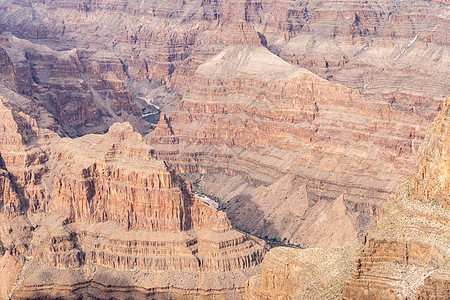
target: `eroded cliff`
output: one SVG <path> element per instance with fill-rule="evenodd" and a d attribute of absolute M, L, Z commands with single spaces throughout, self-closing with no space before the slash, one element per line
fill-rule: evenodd
<path fill-rule="evenodd" d="M 141 133 L 148 133 L 161 110 L 167 114 L 151 138 L 153 142 L 161 145 L 158 157 L 169 160 L 181 172 L 203 176 L 198 185 L 202 192 L 219 198 L 236 226 L 264 237 L 285 239 L 297 244 L 336 246 L 362 237 L 375 218 L 376 209 L 399 184 L 411 175 L 415 153 L 423 138 L 426 124 L 435 117 L 441 100 L 448 95 L 448 56 L 449 6 L 444 3 L 424 0 L 404 1 L 382 0 L 370 3 L 347 0 L 335 4 L 320 0 L 308 1 L 136 1 L 7 1 L 0 4 L 2 84 L 33 101 L 49 116 L 43 120 L 33 115 L 39 123 L 64 135 L 75 136 L 103 132 L 115 121 L 128 121 Z M 324 209 L 324 217 L 343 203 L 345 211 L 338 209 L 343 232 L 334 232 L 331 226 L 316 239 L 303 232 Z M 271 198 L 282 184 L 286 184 L 285 201 L 281 197 Z M 336 237 L 332 242 L 324 242 L 329 231 Z M 256 204 L 255 218 L 248 216 Z M 320 229 L 324 223 L 319 222 L 313 226 Z M 301 191 L 296 198 L 293 191 Z"/>
<path fill-rule="evenodd" d="M 444 104 L 441 112 L 429 128 L 425 143 L 421 147 L 415 176 L 398 188 L 396 194 L 383 204 L 379 210 L 376 223 L 364 238 L 364 245 L 330 249 L 317 248 L 305 249 L 275 248 L 267 254 L 262 264 L 262 274 L 251 278 L 246 284 L 246 299 L 343 299 L 410 299 L 448 299 L 450 295 L 450 210 L 448 206 L 448 180 L 445 176 L 449 158 L 448 139 L 449 97 Z M 443 165 L 443 169 L 436 168 L 435 165 Z"/>
<path fill-rule="evenodd" d="M 205 204 L 191 192 L 190 185 L 178 177 L 165 163 L 154 158 L 152 149 L 128 123 L 114 124 L 105 135 L 87 135 L 78 139 L 62 138 L 49 130 L 37 128 L 35 120 L 25 114 L 13 100 L 1 97 L 2 130 L 0 154 L 2 159 L 0 183 L 1 223 L 0 237 L 2 269 L 15 269 L 2 275 L 1 296 L 18 299 L 94 297 L 98 299 L 120 298 L 124 293 L 130 293 L 137 298 L 150 296 L 159 298 L 170 297 L 189 299 L 197 297 L 242 298 L 245 281 L 257 272 L 265 251 L 265 243 L 233 229 L 224 212 L 220 212 Z"/>
<path fill-rule="evenodd" d="M 363 236 L 374 218 L 376 209 L 398 185 L 410 175 L 415 151 L 422 136 L 427 119 L 398 111 L 392 105 L 361 95 L 358 91 L 324 80 L 308 71 L 286 62 L 260 45 L 237 45 L 229 47 L 199 67 L 186 90 L 177 111 L 167 115 L 161 120 L 151 139 L 156 149 L 156 156 L 171 162 L 181 171 L 188 173 L 198 172 L 207 174 L 199 182 L 199 188 L 222 199 L 224 207 L 235 225 L 263 237 L 286 239 L 292 243 L 311 246 L 339 246 Z M 331 221 L 333 213 L 339 215 L 336 221 Z M 242 183 L 242 178 L 252 185 Z"/>
<path fill-rule="evenodd" d="M 356 261 L 352 275 L 345 284 L 344 291 L 344 299 L 382 299 L 386 298 L 399 299 L 411 298 L 422 299 L 447 299 L 450 295 L 450 210 L 448 204 L 450 196 L 448 188 L 449 183 L 448 172 L 450 155 L 448 151 L 449 143 L 449 98 L 447 98 L 440 113 L 429 129 L 426 141 L 421 147 L 416 172 L 412 179 L 399 188 L 395 197 L 389 200 L 381 209 L 376 225 L 369 232 L 365 240 L 365 245 Z"/>

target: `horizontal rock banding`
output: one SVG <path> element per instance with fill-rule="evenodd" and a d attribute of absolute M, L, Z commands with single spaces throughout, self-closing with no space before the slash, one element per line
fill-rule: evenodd
<path fill-rule="evenodd" d="M 347 214 L 354 218 L 352 224 L 360 238 L 374 219 L 376 209 L 395 188 L 392 178 L 398 183 L 409 175 L 413 157 L 424 134 L 424 126 L 427 116 L 414 115 L 395 108 L 388 102 L 367 97 L 352 89 L 326 81 L 305 70 L 284 62 L 261 46 L 255 45 L 237 45 L 229 47 L 204 64 L 199 66 L 178 107 L 178 111 L 164 116 L 150 139 L 155 148 L 155 155 L 170 162 L 182 172 L 212 174 L 220 172 L 244 178 L 254 185 L 273 186 L 288 174 L 307 184 L 307 200 L 311 206 L 323 200 L 333 201 L 343 194 Z M 245 190 L 245 195 L 234 194 L 223 200 L 228 201 L 227 210 L 231 219 L 237 226 L 258 234 L 266 232 L 298 244 L 316 245 L 320 239 L 310 240 L 298 229 L 303 219 L 295 219 L 288 215 L 278 215 L 262 204 L 264 195 Z M 263 212 L 258 216 L 250 216 L 251 206 L 255 201 Z M 249 206 L 238 202 L 239 197 L 250 197 Z M 287 221 L 292 229 L 286 231 L 279 219 Z M 384 171 L 377 170 L 379 161 L 383 161 Z M 312 211 L 305 215 L 305 220 L 313 216 Z M 299 199 L 288 205 L 301 205 Z M 247 222 L 253 218 L 260 218 L 253 222 Z"/>
<path fill-rule="evenodd" d="M 1 124 L 4 142 L 0 148 L 0 157 L 5 158 L 0 165 L 0 206 L 2 222 L 1 233 L 1 253 L 18 259 L 18 276 L 4 292 L 15 298 L 64 297 L 69 298 L 95 290 L 117 298 L 126 290 L 140 298 L 144 295 L 173 295 L 181 298 L 202 296 L 235 297 L 242 295 L 245 281 L 259 270 L 259 265 L 266 251 L 265 243 L 233 229 L 225 213 L 216 210 L 204 203 L 191 192 L 191 187 L 162 161 L 156 159 L 153 150 L 128 123 L 113 125 L 105 135 L 87 135 L 79 139 L 62 138 L 47 130 L 38 128 L 35 121 L 15 106 L 14 99 L 1 98 L 3 117 Z M 110 281 L 111 275 L 130 279 L 129 283 Z M 137 276 L 140 280 L 132 283 Z M 102 289 L 109 285 L 108 291 Z"/>

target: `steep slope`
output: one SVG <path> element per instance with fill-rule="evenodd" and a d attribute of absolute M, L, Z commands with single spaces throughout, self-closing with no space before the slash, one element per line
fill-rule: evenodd
<path fill-rule="evenodd" d="M 362 95 L 357 91 L 322 79 L 306 70 L 285 62 L 260 45 L 236 45 L 229 47 L 199 67 L 186 90 L 178 109 L 161 120 L 151 139 L 155 147 L 157 156 L 176 165 L 180 171 L 205 173 L 199 185 L 204 192 L 223 198 L 225 209 L 236 226 L 262 236 L 287 240 L 292 243 L 313 246 L 340 246 L 363 235 L 374 218 L 376 207 L 383 202 L 399 183 L 411 175 L 411 164 L 426 120 L 397 110 L 393 106 Z M 318 222 L 321 214 L 325 219 L 332 209 L 339 214 L 339 223 Z M 337 232 L 333 241 L 326 238 L 326 234 L 334 234 L 333 228 L 341 228 L 343 232 Z M 255 186 L 235 182 L 237 177 L 243 178 Z M 323 229 L 316 232 L 308 230 L 315 227 Z M 219 175 L 220 179 L 216 178 L 218 172 L 229 176 Z"/>
<path fill-rule="evenodd" d="M 450 98 L 447 98 L 442 110 L 429 129 L 426 141 L 421 147 L 416 174 L 409 183 L 400 186 L 396 196 L 384 205 L 376 225 L 369 233 L 366 239 L 365 246 L 355 264 L 353 274 L 345 284 L 344 293 L 344 299 L 363 299 L 384 298 L 388 297 L 398 299 L 408 298 L 427 299 L 447 299 L 450 295 L 450 209 L 449 202 L 450 194 L 448 188 L 450 178 L 448 176 L 449 158 L 449 136 Z M 436 165 L 443 166 L 441 170 Z"/>
<path fill-rule="evenodd" d="M 421 153 L 418 158 L 418 165 L 412 181 L 412 191 L 415 197 L 419 199 L 423 199 L 427 201 L 434 201 L 446 206 L 450 206 L 449 200 L 450 190 L 450 160 L 449 156 L 450 150 L 450 133 L 449 100 L 448 97 L 441 111 L 429 130 L 430 132 L 422 145 Z"/>
<path fill-rule="evenodd" d="M 2 275 L 1 296 L 17 299 L 65 298 L 94 297 L 98 299 L 121 298 L 125 292 L 138 297 L 167 297 L 189 299 L 197 297 L 236 298 L 242 297 L 245 281 L 257 272 L 265 250 L 265 243 L 232 229 L 225 213 L 217 211 L 196 198 L 190 190 L 190 185 L 178 177 L 165 163 L 154 158 L 152 149 L 128 123 L 114 124 L 105 135 L 87 135 L 78 139 L 62 138 L 48 130 L 38 128 L 34 119 L 25 114 L 12 99 L 1 97 L 2 129 L 0 155 L 2 159 L 0 182 L 0 222 L 1 268 L 8 271 Z M 16 100 L 26 98 L 16 95 Z"/>
<path fill-rule="evenodd" d="M 399 187 L 395 196 L 390 198 L 379 210 L 378 219 L 365 238 L 362 250 L 357 254 L 359 246 L 353 245 L 343 248 L 325 249 L 321 248 L 297 249 L 280 247 L 272 249 L 266 256 L 262 264 L 262 274 L 251 278 L 246 284 L 246 299 L 343 299 L 410 299 L 448 299 L 450 295 L 450 207 L 446 204 L 450 195 L 447 188 L 449 181 L 444 169 L 448 166 L 449 153 L 448 148 L 449 111 L 450 98 L 448 98 L 438 116 L 429 129 L 425 143 L 421 146 L 416 176 Z M 445 168 L 440 170 L 432 166 L 442 164 Z M 435 185 L 439 181 L 444 185 Z M 416 188 L 419 183 L 422 189 Z"/>

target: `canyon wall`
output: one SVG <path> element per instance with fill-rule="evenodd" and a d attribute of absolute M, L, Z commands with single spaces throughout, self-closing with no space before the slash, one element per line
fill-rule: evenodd
<path fill-rule="evenodd" d="M 367 294 L 378 272 L 367 253 L 395 249 L 391 263 L 408 262 L 399 274 L 410 274 L 415 267 L 427 278 L 423 284 L 410 275 L 421 298 L 446 285 L 441 246 L 424 247 L 425 258 L 411 264 L 401 249 L 423 249 L 413 239 L 383 242 L 364 236 L 378 214 L 380 206 L 399 185 L 413 174 L 415 160 L 428 123 L 444 108 L 440 102 L 449 95 L 449 1 L 404 0 L 379 0 L 368 3 L 346 0 L 336 3 L 320 0 L 307 1 L 225 0 L 199 1 L 127 1 L 7 0 L 0 2 L 0 94 L 2 98 L 0 150 L 1 268 L 13 268 L 18 271 L 2 275 L 0 293 L 28 299 L 40 288 L 39 297 L 115 297 L 116 293 L 133 293 L 133 297 L 155 296 L 192 297 L 235 297 L 242 294 L 245 280 L 256 273 L 265 250 L 263 242 L 231 229 L 231 225 L 265 238 L 303 246 L 334 247 L 364 239 L 368 248 L 345 288 L 346 297 Z M 401 199 L 414 196 L 413 212 L 399 199 L 396 213 L 403 213 L 421 224 L 437 211 L 415 214 L 431 205 L 448 205 L 448 173 L 446 117 L 442 117 L 425 143 L 440 150 L 419 155 L 419 167 Z M 192 180 L 195 190 L 214 197 L 230 218 L 209 208 L 193 196 L 189 184 L 175 174 L 173 169 Z M 388 280 L 374 284 L 390 295 L 413 295 L 417 291 L 405 290 L 406 282 L 394 284 Z M 147 138 L 143 139 L 127 125 L 111 125 L 126 121 Z M 393 229 L 404 221 L 393 218 Z M 395 266 L 380 267 L 396 274 Z M 75 140 L 59 138 L 85 136 Z M 428 273 L 437 264 L 439 271 Z M 133 241 L 126 236 L 135 231 Z M 108 132 L 106 136 L 88 135 Z"/>
<path fill-rule="evenodd" d="M 285 62 L 260 45 L 240 45 L 228 47 L 212 59 L 199 66 L 184 94 L 178 109 L 161 119 L 150 140 L 154 146 L 156 156 L 170 162 L 184 173 L 205 173 L 198 186 L 205 192 L 219 197 L 233 224 L 259 236 L 279 239 L 306 246 L 341 246 L 362 237 L 375 217 L 376 209 L 402 180 L 410 176 L 414 155 L 423 136 L 427 117 L 398 111 L 390 104 L 362 95 L 358 91 L 323 79 L 306 70 Z M 252 185 L 236 182 L 236 176 L 244 179 Z M 229 174 L 213 179 L 216 173 Z"/>
<path fill-rule="evenodd" d="M 139 133 L 150 133 L 160 111 L 165 113 L 155 132 L 149 135 L 159 158 L 169 161 L 180 172 L 189 174 L 199 190 L 220 200 L 235 226 L 263 237 L 285 240 L 303 246 L 338 246 L 363 237 L 375 218 L 377 208 L 397 186 L 411 175 L 416 151 L 423 139 L 426 126 L 437 114 L 442 99 L 448 95 L 448 55 L 449 7 L 446 3 L 419 0 L 409 1 L 380 0 L 373 3 L 363 3 L 347 0 L 336 5 L 325 1 L 245 1 L 241 0 L 193 1 L 20 1 L 6 0 L 0 6 L 2 83 L 8 88 L 32 100 L 49 116 L 44 119 L 34 116 L 41 127 L 50 128 L 60 135 L 73 137 L 90 133 L 104 133 L 113 122 L 129 121 Z M 327 227 L 332 211 L 339 212 L 339 221 Z M 282 197 L 276 192 L 283 186 L 285 190 Z M 323 212 L 325 221 L 315 221 Z M 306 232 L 309 227 L 315 228 L 314 234 Z"/>
<path fill-rule="evenodd" d="M 125 87 L 124 81 L 127 77 L 120 59 L 110 53 L 102 52 L 80 51 L 76 49 L 65 51 L 55 51 L 45 46 L 32 43 L 26 40 L 20 39 L 8 33 L 2 33 L 0 37 L 0 52 L 2 63 L 2 72 L 0 72 L 0 81 L 5 87 L 30 99 L 49 114 L 50 119 L 38 125 L 57 131 L 61 135 L 66 135 L 74 137 L 89 133 L 105 132 L 112 123 L 119 121 L 129 120 L 136 129 L 142 132 L 148 131 L 150 125 L 141 118 L 142 114 L 140 107 L 133 96 Z"/>
<path fill-rule="evenodd" d="M 395 100 L 400 105 L 410 107 L 413 101 L 422 103 L 427 98 L 440 98 L 449 90 L 446 85 L 448 46 L 448 4 L 424 0 L 404 1 L 378 0 L 372 3 L 361 3 L 349 0 L 341 1 L 339 5 L 321 0 L 307 1 L 273 1 L 259 0 L 250 2 L 242 0 L 188 1 L 111 1 L 62 1 L 51 0 L 17 1 L 3 1 L 0 13 L 0 20 L 6 30 L 21 38 L 46 45 L 55 50 L 82 49 L 109 50 L 121 59 L 126 67 L 128 75 L 133 78 L 147 78 L 183 89 L 185 79 L 193 74 L 197 66 L 237 40 L 229 36 L 235 24 L 244 21 L 254 27 L 269 49 L 287 61 L 306 67 L 322 77 L 374 95 L 385 95 Z"/>
<path fill-rule="evenodd" d="M 115 123 L 105 135 L 87 135 L 77 139 L 61 138 L 51 130 L 38 128 L 36 121 L 21 110 L 19 104 L 26 105 L 27 99 L 15 94 L 16 98 L 1 97 L 1 146 L 0 230 L 1 268 L 9 271 L 2 275 L 1 296 L 22 299 L 94 297 L 98 299 L 119 298 L 128 293 L 140 297 L 192 299 L 197 297 L 242 298 L 246 280 L 257 273 L 266 249 L 265 242 L 233 229 L 225 214 L 205 204 L 191 192 L 191 187 L 163 162 L 154 158 L 153 150 L 129 123 Z M 25 103 L 15 103 L 20 99 Z"/>
<path fill-rule="evenodd" d="M 395 195 L 382 205 L 377 216 L 377 221 L 365 237 L 363 246 L 356 244 L 342 248 L 325 249 L 321 248 L 299 249 L 280 247 L 272 249 L 266 256 L 262 264 L 262 274 L 251 278 L 246 284 L 246 299 L 408 299 L 447 299 L 450 295 L 450 242 L 450 210 L 447 204 L 450 196 L 447 189 L 448 178 L 442 179 L 443 185 L 436 185 L 436 180 L 440 180 L 448 165 L 449 153 L 446 149 L 448 145 L 449 111 L 450 97 L 444 102 L 443 109 L 429 128 L 425 143 L 421 146 L 416 174 L 408 181 L 399 186 Z M 433 168 L 437 164 L 442 164 L 444 169 Z M 434 172 L 444 172 L 438 175 Z M 422 189 L 417 189 L 418 183 Z"/>
<path fill-rule="evenodd" d="M 387 298 L 398 299 L 412 298 L 421 299 L 447 299 L 450 294 L 450 239 L 450 211 L 448 203 L 450 196 L 448 188 L 449 180 L 447 171 L 449 166 L 449 134 L 450 98 L 446 99 L 442 110 L 434 122 L 430 126 L 426 140 L 421 146 L 416 173 L 411 180 L 401 186 L 394 197 L 382 206 L 376 225 L 369 232 L 365 240 L 365 245 L 354 265 L 354 269 L 350 278 L 346 281 L 344 289 L 344 299 L 383 299 Z M 436 168 L 439 164 L 443 169 Z"/>
<path fill-rule="evenodd" d="M 450 123 L 449 112 L 450 100 L 448 97 L 443 106 L 442 111 L 434 122 L 430 126 L 428 135 L 422 145 L 421 151 L 418 157 L 418 165 L 411 184 L 412 192 L 417 199 L 424 199 L 428 201 L 434 201 L 442 204 L 446 206 L 450 206 L 449 200 L 450 190 L 450 162 L 449 158 L 450 148 Z"/>

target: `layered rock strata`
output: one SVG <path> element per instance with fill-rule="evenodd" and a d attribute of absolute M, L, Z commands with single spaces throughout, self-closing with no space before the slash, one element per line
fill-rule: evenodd
<path fill-rule="evenodd" d="M 362 236 L 374 218 L 376 209 L 394 189 L 396 185 L 409 176 L 414 154 L 420 142 L 428 115 L 406 113 L 395 109 L 392 105 L 363 96 L 358 91 L 324 80 L 308 71 L 285 62 L 260 45 L 235 45 L 228 48 L 198 68 L 180 103 L 178 110 L 164 117 L 160 122 L 151 139 L 156 151 L 156 156 L 171 162 L 182 172 L 199 172 L 207 174 L 199 184 L 206 192 L 223 198 L 227 212 L 235 225 L 258 235 L 284 239 L 296 244 L 330 246 L 339 246 Z M 319 216 L 333 215 L 331 211 L 339 215 L 339 226 L 328 226 L 329 222 L 320 222 Z M 221 176 L 221 180 L 231 183 L 218 185 L 207 182 L 222 170 L 231 177 Z M 236 183 L 235 177 L 241 177 L 258 188 Z M 326 234 L 333 234 L 333 239 L 326 238 Z M 310 229 L 315 227 L 319 230 L 313 233 Z"/>
<path fill-rule="evenodd" d="M 402 106 L 412 107 L 413 102 L 426 103 L 430 98 L 434 99 L 447 96 L 448 56 L 449 4 L 426 0 L 403 1 L 382 0 L 375 3 L 367 3 L 349 0 L 340 1 L 338 6 L 324 0 L 302 1 L 297 0 L 283 1 L 258 0 L 249 2 L 242 0 L 208 1 L 147 1 L 143 3 L 137 0 L 88 2 L 82 1 L 17 1 L 10 0 L 2 2 L 0 20 L 5 29 L 22 38 L 48 46 L 56 50 L 65 50 L 74 48 L 104 50 L 111 51 L 123 61 L 131 78 L 139 79 L 148 78 L 161 83 L 168 83 L 182 89 L 186 78 L 190 76 L 198 65 L 237 39 L 229 38 L 231 28 L 243 21 L 256 29 L 271 51 L 288 61 L 308 68 L 321 76 L 374 95 L 384 95 Z M 256 41 L 250 37 L 239 41 Z"/>
<path fill-rule="evenodd" d="M 342 299 L 342 294 L 343 282 L 351 274 L 351 265 L 358 248 L 357 244 L 341 248 L 325 249 L 321 248 L 299 249 L 280 247 L 270 250 L 264 259 L 262 266 L 262 271 L 261 275 L 254 276 L 247 282 L 246 289 L 246 299 L 251 300 L 288 299 Z"/>
<path fill-rule="evenodd" d="M 41 123 L 40 127 L 47 127 L 58 132 L 62 135 L 76 136 L 88 133 L 105 132 L 112 123 L 126 120 L 131 122 L 137 130 L 143 132 L 148 131 L 149 124 L 142 120 L 140 107 L 133 96 L 125 87 L 124 82 L 127 76 L 120 59 L 108 52 L 81 51 L 74 49 L 67 51 L 55 51 L 45 46 L 31 43 L 25 40 L 19 39 L 8 33 L 3 33 L 0 37 L 0 53 L 2 64 L 2 71 L 0 75 L 0 82 L 6 87 L 17 93 L 29 98 L 47 112 L 53 119 L 51 123 Z"/>
<path fill-rule="evenodd" d="M 129 123 L 114 124 L 105 135 L 87 135 L 78 139 L 62 138 L 48 130 L 37 128 L 35 120 L 25 114 L 13 100 L 24 99 L 17 95 L 17 99 L 1 98 L 2 129 L 0 155 L 2 159 L 0 182 L 1 226 L 0 230 L 1 268 L 14 266 L 15 272 L 2 277 L 1 296 L 17 299 L 66 298 L 93 297 L 100 299 L 120 298 L 129 292 L 136 297 L 176 298 L 189 299 L 197 297 L 239 298 L 243 295 L 245 281 L 257 272 L 265 251 L 265 243 L 233 229 L 224 212 L 220 212 L 205 204 L 191 192 L 190 185 L 178 177 L 165 163 L 154 158 L 152 149 Z"/>
<path fill-rule="evenodd" d="M 35 100 L 50 113 L 60 134 L 74 136 L 104 131 L 115 121 L 130 121 L 138 131 L 146 133 L 150 125 L 140 119 L 142 109 L 156 113 L 161 109 L 168 113 L 151 139 L 162 146 L 158 157 L 170 160 L 183 172 L 227 174 L 232 177 L 227 184 L 213 187 L 214 177 L 204 177 L 204 192 L 230 202 L 226 207 L 235 225 L 261 235 L 307 245 L 323 245 L 324 236 L 315 239 L 303 234 L 304 225 L 320 213 L 320 209 L 333 210 L 335 199 L 342 199 L 345 211 L 341 219 L 346 229 L 330 246 L 362 237 L 374 218 L 376 208 L 398 184 L 409 176 L 415 151 L 422 140 L 425 124 L 435 116 L 442 98 L 448 94 L 448 4 L 429 1 L 379 1 L 375 4 L 344 0 L 337 6 L 326 1 L 249 1 L 237 0 L 215 1 L 104 1 L 88 3 L 81 1 L 7 1 L 0 4 L 0 22 L 3 33 L 2 56 L 3 83 L 18 93 Z M 285 176 L 294 184 L 289 190 L 299 190 L 305 182 L 307 197 L 289 198 L 293 209 L 285 210 L 281 205 L 265 208 L 271 189 L 275 190 Z M 245 212 L 252 203 L 242 199 L 258 199 L 258 218 L 248 218 Z M 293 64 L 309 69 L 322 78 L 300 71 L 294 71 Z M 261 50 L 230 51 L 244 44 Z M 224 66 L 236 64 L 236 72 Z M 307 203 L 312 209 L 302 214 Z M 295 215 L 306 221 L 292 221 Z M 258 79 L 257 71 L 268 76 Z M 163 133 L 171 125 L 173 133 Z M 28 42 L 11 37 L 6 31 Z M 162 92 L 155 97 L 154 88 Z M 387 166 L 380 172 L 378 165 Z M 251 186 L 266 186 L 256 190 Z"/>
<path fill-rule="evenodd" d="M 442 110 L 439 115 L 430 127 L 426 141 L 421 147 L 416 174 L 410 181 L 400 187 L 395 197 L 389 201 L 383 206 L 376 225 L 368 234 L 365 240 L 365 246 L 355 263 L 352 275 L 345 284 L 343 298 L 348 299 L 383 299 L 387 298 L 398 299 L 414 298 L 419 299 L 447 299 L 450 295 L 450 214 L 448 186 L 449 180 L 447 173 L 449 157 L 448 147 L 449 113 L 449 99 L 447 99 Z M 442 165 L 442 169 L 436 168 L 436 165 Z"/>
<path fill-rule="evenodd" d="M 425 143 L 421 146 L 416 175 L 398 188 L 396 195 L 381 206 L 376 224 L 365 237 L 364 245 L 359 246 L 355 244 L 344 248 L 326 249 L 321 248 L 297 249 L 280 247 L 272 249 L 266 256 L 262 264 L 262 274 L 251 278 L 246 284 L 246 299 L 448 299 L 450 295 L 450 210 L 447 204 L 449 195 L 446 189 L 449 178 L 443 178 L 444 185 L 436 185 L 437 180 L 442 179 L 442 171 L 433 167 L 442 163 L 446 166 L 449 155 L 447 149 L 449 106 L 449 98 L 444 104 L 443 109 L 430 127 Z M 422 189 L 416 189 L 419 183 Z"/>

